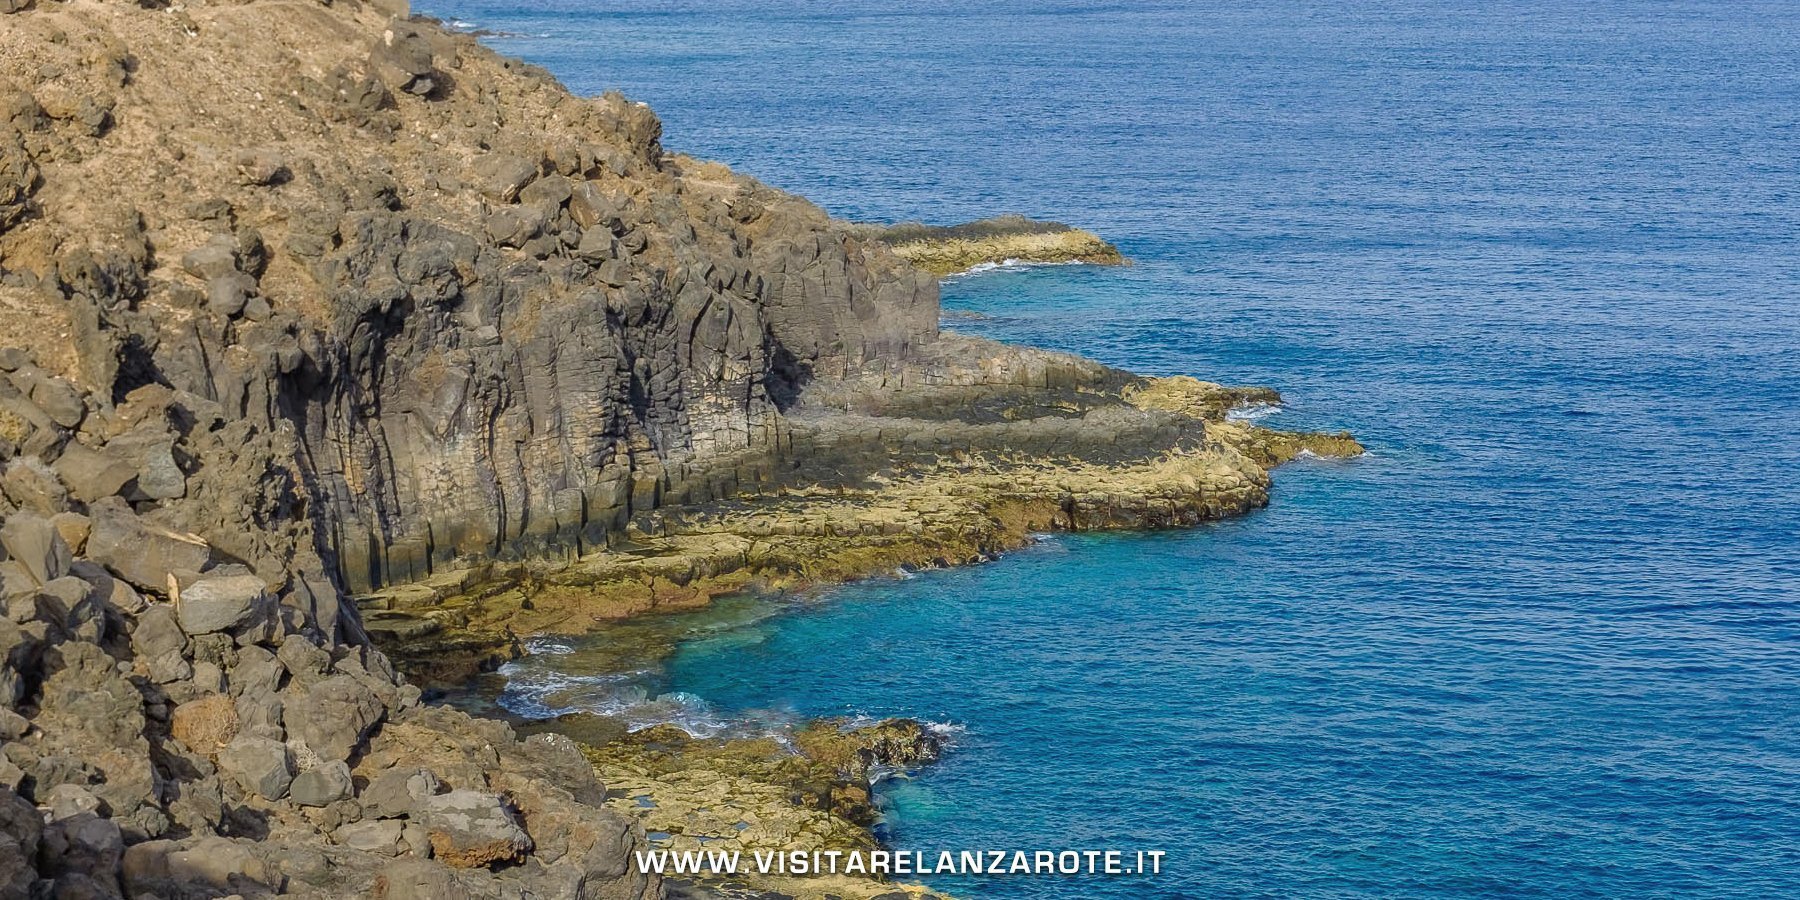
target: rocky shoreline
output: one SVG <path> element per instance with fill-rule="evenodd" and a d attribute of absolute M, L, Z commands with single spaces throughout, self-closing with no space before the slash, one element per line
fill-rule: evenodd
<path fill-rule="evenodd" d="M 924 759 L 918 726 L 815 727 L 793 752 L 650 733 L 582 744 L 423 702 L 419 685 L 461 678 L 510 654 L 521 634 L 576 633 L 643 612 L 688 608 L 746 586 L 790 587 L 991 557 L 1046 529 L 1181 527 L 1266 504 L 1269 467 L 1300 453 L 1356 453 L 1348 435 L 1286 435 L 1226 419 L 1231 405 L 1272 396 L 1184 379 L 1146 379 L 1080 358 L 940 333 L 937 280 L 875 237 L 725 167 L 665 152 L 653 112 L 620 96 L 575 98 L 546 73 L 409 14 L 402 0 L 322 5 L 306 0 L 172 6 L 103 0 L 0 2 L 0 724 L 0 897 L 368 896 L 398 898 L 757 896 L 714 884 L 666 885 L 629 864 L 679 808 L 708 820 L 705 797 L 739 798 L 778 842 L 866 841 L 868 758 Z M 1069 246 L 1081 233 L 1037 226 L 995 236 Z M 829 886 L 844 898 L 924 891 L 869 883 Z M 765 890 L 817 895 L 819 884 Z"/>
<path fill-rule="evenodd" d="M 13 510 L 0 528 L 5 614 L 0 627 L 0 896 L 211 898 L 232 895 L 413 898 L 541 896 L 636 898 L 661 896 L 660 880 L 634 871 L 630 853 L 647 845 L 641 827 L 604 806 L 607 791 L 573 740 L 548 734 L 520 741 L 509 726 L 430 705 L 368 644 L 337 638 L 288 593 L 268 584 L 203 541 L 144 520 L 122 503 L 95 502 L 85 512 Z"/>
<path fill-rule="evenodd" d="M 881 242 L 898 256 L 934 275 L 943 276 L 965 273 L 985 265 L 1086 263 L 1096 265 L 1128 265 L 1130 261 L 1113 245 L 1094 233 L 1057 222 L 1035 220 L 1017 215 L 1006 215 L 953 226 L 934 226 L 911 222 L 892 225 L 854 224 L 847 228 L 860 237 Z"/>
<path fill-rule="evenodd" d="M 780 497 L 688 510 L 663 520 L 660 533 L 559 566 L 484 567 L 358 598 L 373 637 L 418 684 L 455 684 L 522 651 L 519 635 L 602 633 L 620 642 L 612 667 L 621 673 L 655 666 L 674 645 L 622 636 L 626 622 L 697 609 L 738 590 L 789 591 L 903 570 L 979 563 L 1026 544 L 1043 531 L 1180 527 L 1247 511 L 1268 501 L 1265 470 L 1307 453 L 1322 457 L 1353 457 L 1363 450 L 1348 434 L 1280 432 L 1226 419 L 1235 408 L 1281 402 L 1269 389 L 1236 389 L 1181 377 L 1133 380 L 1108 398 L 1135 410 L 1165 412 L 1204 425 L 1218 443 L 1141 462 L 1078 463 L 1065 459 L 965 459 L 855 489 L 797 490 Z M 673 850 L 872 849 L 875 812 L 868 765 L 914 766 L 935 761 L 941 745 L 915 722 L 895 720 L 853 730 L 838 720 L 808 723 L 785 742 L 770 738 L 694 738 L 672 724 L 632 732 L 619 720 L 586 712 L 518 726 L 570 737 L 581 743 L 606 782 L 622 792 L 610 806 L 641 821 L 653 846 Z M 687 881 L 688 890 L 729 883 L 745 897 L 851 898 L 916 896 L 923 888 L 845 876 L 800 878 L 751 876 Z M 957 447 L 981 446 L 960 434 Z"/>
<path fill-rule="evenodd" d="M 792 590 L 890 573 L 981 562 L 1026 545 L 1038 532 L 1186 527 L 1250 510 L 1268 503 L 1267 469 L 1307 452 L 1323 457 L 1353 457 L 1363 450 L 1349 435 L 1283 432 L 1225 419 L 1239 404 L 1279 402 L 1267 389 L 1233 389 L 1188 378 L 1134 380 L 1119 390 L 1086 395 L 1082 414 L 1033 420 L 1009 405 L 991 410 L 992 421 L 974 427 L 959 419 L 948 434 L 932 435 L 934 420 L 899 416 L 877 426 L 855 418 L 829 417 L 819 444 L 848 455 L 836 430 L 847 422 L 854 438 L 885 428 L 889 438 L 930 457 L 900 471 L 873 472 L 859 483 L 796 487 L 771 496 L 671 510 L 618 546 L 575 559 L 524 564 L 484 564 L 358 597 L 365 627 L 404 672 L 421 684 L 454 684 L 519 654 L 521 635 L 581 634 L 630 617 L 694 609 L 741 589 Z M 861 448 L 887 461 L 901 458 L 901 446 Z M 1145 446 L 1132 447 L 1133 427 L 1141 428 Z M 1061 451 L 1032 452 L 1034 441 Z M 889 402 L 904 402 L 904 393 L 889 392 Z"/>

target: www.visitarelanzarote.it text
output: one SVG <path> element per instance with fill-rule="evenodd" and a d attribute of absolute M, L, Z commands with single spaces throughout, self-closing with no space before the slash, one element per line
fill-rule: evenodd
<path fill-rule="evenodd" d="M 753 873 L 768 875 L 933 875 L 937 874 L 988 875 L 1160 875 L 1165 850 L 1125 850 L 839 851 L 753 851 L 747 855 L 742 851 L 688 851 L 656 850 L 635 852 L 637 868 L 641 873 L 735 875 Z"/>

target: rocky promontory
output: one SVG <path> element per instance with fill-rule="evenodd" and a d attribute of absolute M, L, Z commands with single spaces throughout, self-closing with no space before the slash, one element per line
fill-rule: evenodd
<path fill-rule="evenodd" d="M 367 627 L 420 684 L 454 683 L 518 653 L 518 635 L 584 633 L 636 615 L 691 609 L 745 588 L 777 590 L 846 581 L 870 575 L 979 562 L 1026 545 L 1037 532 L 1183 527 L 1248 511 L 1269 502 L 1269 468 L 1307 451 L 1322 456 L 1353 456 L 1363 449 L 1347 435 L 1278 432 L 1225 418 L 1239 404 L 1280 399 L 1267 389 L 1232 389 L 1190 378 L 1143 379 L 1080 358 L 946 334 L 923 352 L 916 382 L 896 375 L 842 380 L 817 388 L 787 415 L 793 454 L 780 468 L 784 486 L 765 495 L 665 509 L 636 522 L 613 547 L 571 560 L 484 563 L 360 597 Z"/>
<path fill-rule="evenodd" d="M 994 217 L 953 226 L 936 226 L 913 222 L 890 225 L 850 225 L 850 233 L 886 244 L 896 255 L 933 274 L 941 276 L 965 273 L 983 266 L 1014 264 L 1066 264 L 1123 265 L 1129 262 L 1119 249 L 1094 233 L 1059 222 L 1035 220 L 1015 214 Z"/>
<path fill-rule="evenodd" d="M 262 0 L 177 4 L 115 0 L 0 0 L 0 742 L 0 897 L 209 897 L 237 895 L 641 898 L 664 889 L 625 864 L 645 827 L 614 808 L 581 747 L 421 702 L 417 681 L 459 676 L 503 656 L 524 633 L 582 631 L 619 616 L 696 604 L 729 589 L 845 579 L 896 566 L 959 564 L 1016 546 L 1038 529 L 1184 526 L 1266 503 L 1269 467 L 1300 451 L 1355 452 L 1349 437 L 1283 435 L 1224 420 L 1223 411 L 1251 395 L 1189 379 L 1145 379 L 1079 358 L 940 334 L 937 279 L 903 257 L 909 243 L 870 235 L 725 167 L 665 152 L 653 112 L 618 95 L 574 97 L 546 73 L 409 15 L 402 0 Z M 628 778 L 675 777 L 647 763 Z"/>

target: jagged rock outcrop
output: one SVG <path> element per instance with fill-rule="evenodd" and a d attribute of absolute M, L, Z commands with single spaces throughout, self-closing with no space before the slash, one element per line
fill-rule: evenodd
<path fill-rule="evenodd" d="M 314 599 L 280 594 L 233 563 L 177 573 L 165 593 L 140 594 L 116 571 L 90 560 L 39 512 L 15 512 L 0 527 L 0 599 L 0 874 L 0 898 L 47 896 L 197 898 L 271 895 L 332 897 L 378 894 L 427 883 L 465 897 L 643 898 L 660 896 L 658 883 L 630 869 L 630 851 L 645 846 L 641 827 L 602 806 L 606 792 L 574 743 L 550 734 L 519 740 L 507 726 L 420 704 L 418 688 L 403 684 L 380 651 L 336 640 L 305 611 Z"/>
<path fill-rule="evenodd" d="M 0 20 L 0 237 L 0 328 L 13 352 L 0 362 L 0 433 L 6 454 L 40 458 L 80 503 L 113 498 L 160 505 L 159 528 L 204 535 L 224 554 L 265 574 L 299 549 L 318 555 L 316 570 L 356 589 L 418 578 L 455 559 L 581 551 L 604 544 L 637 513 L 773 484 L 785 406 L 811 379 L 899 365 L 936 334 L 936 286 L 877 245 L 851 238 L 813 206 L 720 168 L 665 154 L 653 113 L 618 96 L 574 98 L 545 75 L 424 22 L 396 20 L 376 6 L 261 0 L 160 11 L 125 2 L 46 3 Z M 26 472 L 8 499 L 41 503 Z"/>

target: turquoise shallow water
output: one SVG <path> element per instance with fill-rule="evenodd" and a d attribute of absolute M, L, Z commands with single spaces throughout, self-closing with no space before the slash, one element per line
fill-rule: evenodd
<path fill-rule="evenodd" d="M 987 315 L 951 326 L 1090 354 L 1137 370 L 1277 386 L 1291 402 L 1270 424 L 1353 428 L 1375 452 L 1365 460 L 1284 468 L 1268 511 L 1185 534 L 1058 537 L 984 567 L 846 586 L 771 617 L 759 600 L 680 624 L 689 636 L 667 668 L 608 679 L 581 674 L 553 646 L 518 669 L 506 702 L 525 712 L 585 705 L 718 725 L 818 714 L 915 715 L 959 726 L 957 750 L 943 764 L 888 788 L 890 838 L 898 847 L 1156 847 L 1171 853 L 1157 879 L 942 879 L 942 888 L 978 897 L 1800 897 L 1800 178 L 1800 4 L 1772 3 L 1075 3 L 548 2 L 440 0 L 425 10 L 515 35 L 490 42 L 547 66 L 578 91 L 619 88 L 659 109 L 671 147 L 726 161 L 856 219 L 955 221 L 1008 210 L 1066 219 L 1115 238 L 1138 266 L 1002 271 L 950 282 L 945 305 Z"/>

